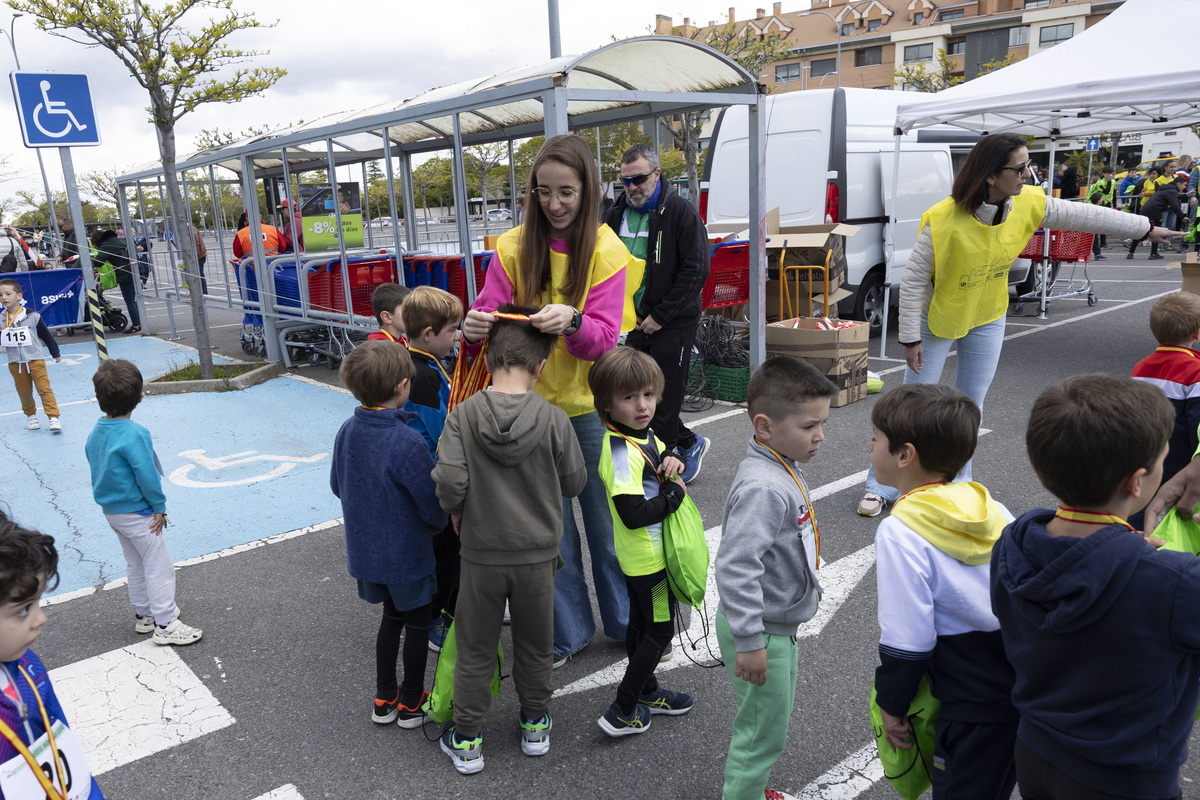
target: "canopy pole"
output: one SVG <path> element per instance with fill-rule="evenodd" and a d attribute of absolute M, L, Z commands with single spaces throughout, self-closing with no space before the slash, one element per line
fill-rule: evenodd
<path fill-rule="evenodd" d="M 463 255 L 468 297 L 473 304 L 477 291 L 474 280 L 473 251 L 470 237 L 469 214 L 469 198 L 465 181 L 465 172 L 462 147 L 461 122 L 459 114 L 453 114 L 453 140 L 454 144 L 453 165 L 453 186 L 456 208 L 455 218 L 460 240 L 460 251 Z M 468 269 L 468 262 L 472 265 Z"/>
<path fill-rule="evenodd" d="M 750 337 L 749 348 L 751 371 L 756 370 L 765 360 L 766 265 L 765 242 L 766 235 L 763 211 L 766 202 L 763 178 L 765 174 L 765 131 L 762 122 L 762 95 L 758 94 L 754 103 L 747 106 L 748 118 L 749 161 L 748 165 L 750 234 L 749 271 L 752 279 L 749 288 Z"/>
<path fill-rule="evenodd" d="M 884 297 L 879 355 L 881 359 L 886 358 L 886 346 L 890 308 L 891 276 L 892 263 L 895 257 L 895 230 L 897 223 L 896 210 L 897 206 L 900 156 L 902 135 L 897 128 L 895 135 L 891 197 L 891 205 L 888 216 L 888 223 L 885 227 L 884 250 Z"/>
<path fill-rule="evenodd" d="M 1041 273 L 1041 283 L 1039 303 L 1040 312 L 1038 318 L 1044 321 L 1047 317 L 1049 286 L 1051 271 L 1051 266 L 1049 258 L 1051 236 L 1049 229 L 1044 229 L 1043 244 L 1043 257 L 1038 269 Z M 1057 128 L 1051 127 L 1050 132 L 1050 140 L 1047 195 L 1052 197 L 1055 166 L 1056 143 L 1058 132 Z M 1050 124 L 1055 125 L 1053 117 Z"/>
<path fill-rule="evenodd" d="M 389 128 L 384 126 L 382 133 L 386 177 L 388 189 L 391 222 L 393 238 L 393 246 L 397 261 L 397 275 L 399 283 L 403 284 L 403 270 L 401 258 L 401 250 L 399 232 L 399 223 L 396 205 L 396 197 Z M 406 208 L 406 227 L 409 220 Z"/>

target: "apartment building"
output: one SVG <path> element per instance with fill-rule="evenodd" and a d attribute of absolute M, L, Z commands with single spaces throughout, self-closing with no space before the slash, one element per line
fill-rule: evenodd
<path fill-rule="evenodd" d="M 894 72 L 908 62 L 935 66 L 937 50 L 944 49 L 953 65 L 952 73 L 969 80 L 979 75 L 981 66 L 1013 54 L 1022 59 L 1074 37 L 1118 8 L 1124 0 L 969 0 L 812 0 L 809 7 L 784 10 L 784 2 L 775 2 L 770 13 L 760 7 L 753 19 L 736 20 L 734 7 L 729 9 L 728 19 L 698 26 L 686 17 L 678 27 L 670 16 L 656 16 L 655 33 L 680 36 L 704 42 L 711 31 L 731 22 L 746 35 L 763 39 L 777 33 L 791 47 L 789 56 L 763 68 L 758 80 L 777 92 L 841 86 L 884 89 L 906 88 L 895 83 Z"/>

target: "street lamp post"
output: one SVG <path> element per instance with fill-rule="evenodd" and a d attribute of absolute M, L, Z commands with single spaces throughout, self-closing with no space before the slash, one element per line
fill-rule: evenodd
<path fill-rule="evenodd" d="M 821 77 L 819 84 L 819 88 L 823 88 L 823 83 L 825 78 L 827 78 L 831 74 L 839 76 L 838 84 L 840 87 L 840 73 L 838 70 L 833 73 L 827 73 Z"/>
<path fill-rule="evenodd" d="M 827 17 L 834 23 L 837 36 L 837 45 L 836 68 L 835 73 L 837 77 L 836 87 L 840 88 L 841 46 L 841 27 L 836 18 L 827 12 L 818 10 L 812 10 L 796 15 L 801 17 L 815 14 L 819 14 Z"/>
<path fill-rule="evenodd" d="M 61 253 L 62 239 L 57 222 L 57 215 L 54 206 L 40 148 L 35 150 L 44 187 L 48 206 L 49 223 L 55 231 L 55 240 Z M 15 45 L 14 32 L 16 19 L 24 15 L 16 12 L 12 17 L 9 31 L 0 30 L 0 34 L 4 34 L 9 40 L 17 70 L 21 69 L 19 59 Z"/>

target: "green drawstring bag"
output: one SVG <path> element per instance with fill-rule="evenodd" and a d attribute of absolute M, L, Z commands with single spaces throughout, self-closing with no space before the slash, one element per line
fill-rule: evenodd
<path fill-rule="evenodd" d="M 117 281 L 114 268 L 112 264 L 108 262 L 100 262 L 98 268 L 98 278 L 101 290 L 111 290 L 117 286 Z"/>
<path fill-rule="evenodd" d="M 931 774 L 934 751 L 934 737 L 940 711 L 940 702 L 932 696 L 927 675 L 922 677 L 917 693 L 907 711 L 912 731 L 914 745 L 910 750 L 893 749 L 884 736 L 882 713 L 877 703 L 875 687 L 873 681 L 870 696 L 870 713 L 872 728 L 885 776 L 904 800 L 917 800 L 932 784 Z"/>
<path fill-rule="evenodd" d="M 671 588 L 679 602 L 698 609 L 704 601 L 709 565 L 709 549 L 705 539 L 703 521 L 699 511 L 690 496 L 686 496 L 675 512 L 666 517 L 663 523 L 663 542 L 667 576 Z"/>
<path fill-rule="evenodd" d="M 454 681 L 457 653 L 455 626 L 453 620 L 446 633 L 442 649 L 438 656 L 433 686 L 429 696 L 422 708 L 425 715 L 435 722 L 442 723 L 449 722 L 453 715 L 453 703 Z M 498 642 L 497 664 L 491 683 L 491 695 L 494 699 L 500 692 L 501 670 L 503 663 L 503 648 Z"/>
<path fill-rule="evenodd" d="M 1153 533 L 1154 537 L 1164 540 L 1165 544 L 1158 549 L 1190 553 L 1194 555 L 1200 555 L 1200 523 L 1195 522 L 1191 515 L 1178 513 L 1173 509 L 1166 514 Z"/>

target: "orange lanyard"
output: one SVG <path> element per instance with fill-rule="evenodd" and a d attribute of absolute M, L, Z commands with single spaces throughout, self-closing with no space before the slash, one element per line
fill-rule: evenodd
<path fill-rule="evenodd" d="M 0 721 L 0 733 L 26 761 L 50 800 L 63 800 L 64 797 L 45 774 L 28 748 L 8 725 Z M 41 697 L 33 681 L 23 667 L 19 665 L 20 672 L 29 685 L 35 696 L 43 722 L 58 776 L 65 775 L 50 721 Z"/>
<path fill-rule="evenodd" d="M 929 488 L 946 485 L 945 482 L 932 482 L 918 486 L 912 489 L 900 496 L 893 504 L 893 509 L 901 501 L 916 493 Z"/>
<path fill-rule="evenodd" d="M 387 410 L 387 408 L 382 406 L 374 406 L 360 405 L 361 408 L 368 410 L 376 411 L 383 410 Z"/>
<path fill-rule="evenodd" d="M 1121 525 L 1136 533 L 1136 529 L 1127 522 L 1128 521 L 1115 515 L 1067 508 L 1059 506 L 1055 513 L 1055 517 L 1071 522 L 1089 524 L 1102 524 L 1107 525 L 1116 524 Z"/>
<path fill-rule="evenodd" d="M 404 344 L 401 341 L 391 334 L 388 330 L 381 328 L 380 331 L 389 341 Z"/>
<path fill-rule="evenodd" d="M 11 327 L 15 322 L 20 314 L 20 310 L 15 314 L 11 314 L 6 308 L 5 313 L 5 327 Z"/>
<path fill-rule="evenodd" d="M 607 425 L 608 430 L 622 438 L 642 452 L 643 456 L 649 464 L 657 469 L 661 457 L 656 456 L 645 448 L 649 446 L 649 442 L 645 446 L 628 436 L 616 428 L 611 423 Z M 658 481 L 663 482 L 661 474 Z"/>
<path fill-rule="evenodd" d="M 414 352 L 425 356 L 433 362 L 446 380 L 447 384 L 451 384 L 451 378 L 437 358 L 431 354 L 414 346 L 410 343 L 408 348 L 410 352 Z"/>
<path fill-rule="evenodd" d="M 1155 351 L 1162 352 L 1175 352 L 1184 353 L 1195 358 L 1200 358 L 1200 354 L 1190 348 L 1175 346 L 1159 346 Z"/>
<path fill-rule="evenodd" d="M 772 448 L 755 437 L 755 442 L 767 449 L 784 468 L 793 479 L 802 494 L 810 519 L 813 528 L 816 547 L 816 565 L 819 572 L 820 558 L 820 535 L 814 509 L 803 482 L 785 458 Z"/>

